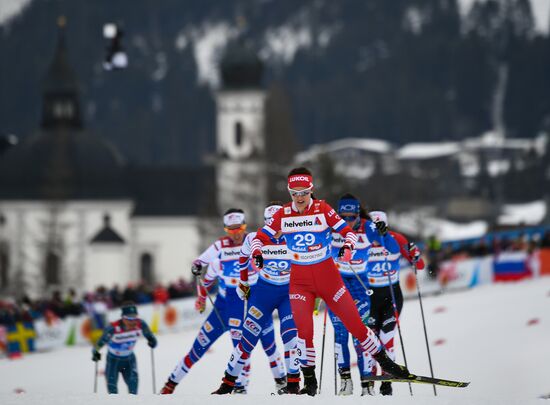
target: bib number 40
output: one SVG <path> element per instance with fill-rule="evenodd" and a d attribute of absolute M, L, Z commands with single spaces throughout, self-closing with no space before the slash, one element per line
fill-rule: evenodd
<path fill-rule="evenodd" d="M 372 268 L 373 271 L 378 272 L 387 272 L 392 270 L 391 268 L 391 264 L 387 262 L 382 262 L 384 263 L 376 263 Z"/>

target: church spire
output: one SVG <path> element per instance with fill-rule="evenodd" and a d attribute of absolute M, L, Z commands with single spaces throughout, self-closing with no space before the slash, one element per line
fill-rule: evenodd
<path fill-rule="evenodd" d="M 58 41 L 54 56 L 47 74 L 44 80 L 43 93 L 43 98 L 42 121 L 41 125 L 43 129 L 53 129 L 59 127 L 66 127 L 78 129 L 82 127 L 77 80 L 74 72 L 68 61 L 65 39 L 65 30 L 66 20 L 64 16 L 60 16 L 57 23 L 58 27 Z"/>

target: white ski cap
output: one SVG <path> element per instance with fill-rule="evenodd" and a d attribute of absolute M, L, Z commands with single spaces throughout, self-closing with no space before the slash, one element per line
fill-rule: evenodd
<path fill-rule="evenodd" d="M 231 213 L 224 215 L 223 220 L 224 224 L 226 227 L 236 225 L 240 225 L 245 223 L 245 217 L 244 213 L 236 212 L 231 212 Z"/>
<path fill-rule="evenodd" d="M 264 220 L 266 221 L 272 218 L 275 213 L 280 209 L 283 207 L 280 205 L 269 205 L 271 206 L 266 207 L 264 211 Z"/>
<path fill-rule="evenodd" d="M 369 215 L 374 222 L 378 222 L 382 221 L 383 222 L 387 225 L 389 225 L 387 218 L 387 214 L 385 212 L 381 211 L 372 211 L 368 213 L 370 214 Z"/>

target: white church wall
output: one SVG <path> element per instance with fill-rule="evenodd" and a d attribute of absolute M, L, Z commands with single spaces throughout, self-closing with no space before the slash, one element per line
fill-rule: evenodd
<path fill-rule="evenodd" d="M 163 283 L 174 281 L 181 277 L 187 280 L 191 279 L 190 267 L 192 262 L 199 254 L 201 239 L 198 229 L 198 219 L 194 217 L 133 217 L 132 222 L 134 244 L 132 254 L 132 270 L 135 278 L 140 278 L 140 259 L 143 254 L 151 254 L 153 259 L 153 267 L 156 281 Z"/>
<path fill-rule="evenodd" d="M 81 292 L 90 286 L 87 273 L 92 269 L 92 257 L 89 247 L 90 239 L 103 228 L 103 215 L 110 214 L 113 228 L 127 241 L 130 234 L 129 218 L 132 207 L 131 201 L 85 201 L 58 203 L 35 201 L 0 201 L 0 210 L 6 219 L 5 232 L 8 241 L 10 254 L 10 282 L 13 286 L 15 283 L 33 298 L 38 298 L 48 294 L 54 289 L 60 288 L 64 291 L 71 287 Z M 60 260 L 59 272 L 59 284 L 46 285 L 45 268 L 45 253 L 48 246 L 52 246 Z M 126 248 L 125 258 L 119 260 L 129 262 L 129 252 Z M 125 264 L 127 277 L 129 278 L 129 264 Z"/>
<path fill-rule="evenodd" d="M 100 285 L 110 288 L 117 284 L 122 287 L 126 286 L 129 282 L 133 281 L 130 276 L 130 258 L 129 253 L 130 249 L 127 245 L 108 243 L 94 243 L 89 250 L 89 258 L 87 264 L 87 268 L 84 285 L 84 291 L 93 291 Z"/>

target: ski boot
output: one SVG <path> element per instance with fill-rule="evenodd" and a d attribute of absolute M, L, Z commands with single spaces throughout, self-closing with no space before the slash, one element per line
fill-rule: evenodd
<path fill-rule="evenodd" d="M 372 396 L 376 395 L 374 387 L 375 387 L 374 381 L 366 380 L 362 379 L 361 383 L 362 391 L 361 396 L 365 396 L 368 395 Z"/>
<path fill-rule="evenodd" d="M 405 366 L 399 365 L 389 358 L 385 350 L 381 348 L 380 352 L 376 353 L 373 357 L 379 364 L 382 369 L 385 373 L 390 374 L 395 377 L 405 379 L 410 379 L 414 377 Z"/>
<path fill-rule="evenodd" d="M 287 386 L 287 380 L 286 376 L 283 377 L 274 379 L 275 383 L 275 387 L 277 392 L 281 389 Z"/>
<path fill-rule="evenodd" d="M 287 382 L 285 386 L 279 389 L 277 392 L 279 395 L 290 394 L 299 394 L 300 389 L 299 385 L 300 377 L 299 373 L 297 374 L 288 374 L 287 378 Z"/>
<path fill-rule="evenodd" d="M 178 384 L 174 382 L 169 379 L 167 381 L 161 390 L 160 394 L 162 395 L 166 395 L 173 394 L 174 391 L 177 385 Z"/>
<path fill-rule="evenodd" d="M 232 376 L 226 372 L 225 371 L 225 375 L 219 388 L 215 391 L 210 394 L 216 395 L 220 395 L 231 394 L 234 388 L 237 377 L 236 376 Z"/>
<path fill-rule="evenodd" d="M 392 385 L 391 382 L 385 381 L 384 380 L 381 384 L 380 389 L 380 394 L 384 396 L 391 396 L 393 393 Z"/>
<path fill-rule="evenodd" d="M 302 371 L 304 378 L 304 386 L 299 392 L 300 395 L 306 394 L 312 396 L 316 395 L 318 389 L 318 385 L 317 380 L 315 374 L 315 366 L 310 366 L 308 367 L 302 367 Z"/>
<path fill-rule="evenodd" d="M 340 389 L 338 395 L 341 396 L 345 396 L 352 395 L 353 393 L 353 384 L 351 376 L 351 373 L 349 368 L 341 368 L 339 371 L 341 384 Z"/>
<path fill-rule="evenodd" d="M 237 394 L 246 395 L 247 393 L 246 387 L 242 386 L 237 386 L 233 388 L 232 394 Z"/>

